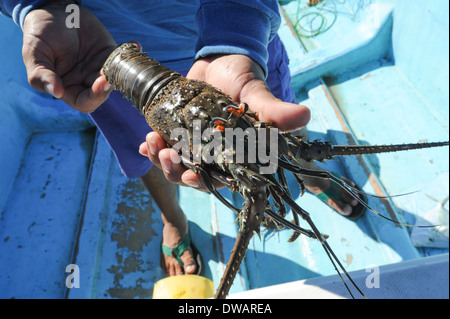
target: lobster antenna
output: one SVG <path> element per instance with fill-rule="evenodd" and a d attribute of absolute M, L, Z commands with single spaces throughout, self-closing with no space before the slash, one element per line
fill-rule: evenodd
<path fill-rule="evenodd" d="M 302 175 L 306 175 L 310 177 L 322 178 L 326 179 L 330 179 L 338 184 L 342 188 L 362 205 L 367 209 L 374 213 L 382 218 L 392 222 L 398 225 L 415 228 L 433 228 L 438 225 L 413 225 L 396 221 L 392 219 L 381 214 L 372 208 L 367 204 L 358 196 L 352 191 L 352 188 L 340 179 L 336 177 L 332 174 L 326 171 L 322 171 L 307 169 L 302 168 L 285 161 L 279 158 L 278 162 L 280 166 L 289 171 Z"/>
<path fill-rule="evenodd" d="M 384 219 L 385 219 L 398 225 L 400 225 L 413 228 L 433 228 L 439 226 L 437 225 L 413 225 L 396 221 L 379 213 L 363 201 L 359 196 L 355 196 L 355 195 L 352 191 L 352 187 L 346 184 L 345 182 L 329 173 L 329 178 L 335 182 L 348 193 L 362 205 L 367 209 Z"/>
<path fill-rule="evenodd" d="M 384 153 L 402 151 L 417 149 L 429 148 L 445 146 L 449 145 L 448 141 L 446 142 L 418 143 L 406 144 L 382 145 L 348 145 L 344 146 L 338 145 L 331 145 L 330 154 L 331 157 L 336 156 L 359 155 Z"/>
<path fill-rule="evenodd" d="M 335 254 L 327 242 L 325 238 L 320 237 L 320 233 L 321 234 L 307 212 L 297 205 L 297 203 L 291 198 L 281 189 L 281 195 L 283 199 L 291 208 L 293 212 L 300 215 L 310 225 L 311 229 L 318 239 L 329 258 L 341 280 L 349 293 L 354 300 L 354 297 L 349 287 L 342 276 L 338 268 L 340 268 L 345 276 L 350 281 L 354 288 L 358 291 L 360 295 L 367 299 L 365 295 L 358 286 L 353 280 Z"/>
<path fill-rule="evenodd" d="M 399 194 L 393 195 L 377 195 L 365 192 L 356 188 L 352 186 L 347 184 L 347 188 L 348 186 L 352 191 L 356 193 L 361 194 L 375 198 L 382 199 L 388 199 L 398 197 L 411 195 L 417 193 L 421 191 L 413 191 L 406 193 Z"/>

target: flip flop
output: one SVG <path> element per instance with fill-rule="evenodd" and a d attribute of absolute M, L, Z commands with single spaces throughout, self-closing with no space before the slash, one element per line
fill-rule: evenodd
<path fill-rule="evenodd" d="M 332 181 L 330 186 L 326 191 L 314 195 L 321 200 L 329 206 L 327 202 L 328 199 L 336 199 L 344 203 L 344 200 L 340 193 L 341 188 L 336 182 Z M 352 211 L 348 216 L 338 211 L 333 208 L 336 212 L 345 217 L 352 220 L 356 220 L 362 216 L 366 212 L 366 207 L 359 202 L 356 206 L 352 207 Z M 352 187 L 362 192 L 356 193 L 359 196 L 360 200 L 367 204 L 367 197 L 362 191 L 360 187 L 355 183 L 344 177 L 343 177 L 336 173 L 331 173 L 336 177 L 340 179 L 349 185 L 356 184 Z"/>
<path fill-rule="evenodd" d="M 191 241 L 189 232 L 180 242 L 176 247 L 169 247 L 161 244 L 161 253 L 168 256 L 174 257 L 178 262 L 182 268 L 184 273 L 184 264 L 181 259 L 181 255 L 182 255 L 184 251 L 191 247 L 194 259 L 196 263 L 196 270 L 195 275 L 203 276 L 204 272 L 203 261 L 201 256 L 199 252 Z M 162 264 L 163 266 L 163 258 L 161 258 Z"/>

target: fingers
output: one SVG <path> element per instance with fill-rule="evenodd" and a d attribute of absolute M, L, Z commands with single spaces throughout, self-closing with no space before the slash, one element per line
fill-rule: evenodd
<path fill-rule="evenodd" d="M 247 83 L 243 89 L 240 98 L 242 102 L 246 102 L 251 108 L 251 109 L 259 114 L 259 119 L 262 121 L 274 123 L 281 131 L 291 131 L 305 126 L 309 121 L 311 116 L 309 108 L 305 106 L 297 104 L 284 102 L 274 97 L 262 80 L 254 80 Z"/>
<path fill-rule="evenodd" d="M 79 85 L 75 86 L 70 86 L 66 88 L 64 94 L 61 98 L 62 100 L 72 107 L 84 113 L 91 113 L 106 100 L 113 89 L 111 84 L 107 82 L 106 78 L 102 75 L 97 78 L 89 89 L 84 86 Z"/>
<path fill-rule="evenodd" d="M 183 175 L 188 170 L 179 162 L 181 161 L 176 151 L 172 149 L 167 148 L 163 139 L 155 132 L 150 132 L 146 138 L 146 142 L 141 144 L 139 150 L 140 154 L 149 158 L 151 162 L 162 170 L 167 180 L 173 183 L 184 186 L 188 186 L 183 180 Z M 194 177 L 187 175 L 188 183 L 192 178 L 199 179 L 198 175 Z"/>
<path fill-rule="evenodd" d="M 150 132 L 146 138 L 146 142 L 141 144 L 139 150 L 140 154 L 147 156 L 153 163 L 155 165 L 162 169 L 167 180 L 173 183 L 184 186 L 188 186 L 196 188 L 202 188 L 202 184 L 199 176 L 192 171 L 185 168 L 181 163 L 180 158 L 175 150 L 167 148 L 163 139 L 155 132 Z"/>
<path fill-rule="evenodd" d="M 145 155 L 143 156 L 148 156 L 151 162 L 161 168 L 161 165 L 158 154 L 159 154 L 159 151 L 166 148 L 166 145 L 163 139 L 155 132 L 150 132 L 146 137 L 146 142 L 142 143 L 140 146 L 139 150 L 140 154 Z"/>
<path fill-rule="evenodd" d="M 200 176 L 191 170 L 182 165 L 180 158 L 175 150 L 167 148 L 167 147 L 163 139 L 155 132 L 150 132 L 146 138 L 146 142 L 142 143 L 139 148 L 140 155 L 146 156 L 157 166 L 162 169 L 166 179 L 173 183 L 183 186 L 187 186 L 195 188 L 202 191 L 207 191 L 201 180 Z M 224 187 L 220 182 L 214 180 L 214 186 L 218 189 Z"/>
<path fill-rule="evenodd" d="M 185 181 L 183 179 L 183 174 L 187 171 L 185 167 L 180 163 L 178 154 L 175 150 L 167 148 L 163 148 L 158 154 L 160 162 L 161 167 L 167 180 L 173 183 L 185 185 Z"/>
<path fill-rule="evenodd" d="M 112 86 L 106 80 L 105 76 L 98 76 L 93 83 L 91 87 L 87 87 L 83 85 L 74 85 L 65 87 L 64 82 L 54 71 L 53 66 L 43 63 L 39 64 L 29 63 L 27 65 L 28 80 L 31 86 L 39 91 L 47 93 L 62 100 L 70 106 L 84 113 L 91 113 L 107 99 L 112 90 Z"/>
<path fill-rule="evenodd" d="M 61 98 L 64 93 L 64 89 L 63 84 L 61 79 L 53 70 L 51 66 L 39 65 L 34 65 L 30 66 L 27 66 L 28 80 L 29 84 L 34 88 L 39 91 L 47 93 L 57 98 Z"/>

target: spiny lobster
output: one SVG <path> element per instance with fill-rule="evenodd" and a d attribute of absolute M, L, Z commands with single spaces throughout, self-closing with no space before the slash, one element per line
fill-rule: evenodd
<path fill-rule="evenodd" d="M 170 148 L 174 146 L 180 141 L 170 133 L 176 129 L 184 128 L 188 137 L 188 155 L 182 155 L 184 165 L 198 173 L 207 189 L 229 208 L 238 214 L 239 232 L 232 252 L 216 294 L 215 298 L 225 298 L 234 280 L 253 234 L 258 232 L 262 224 L 269 224 L 294 230 L 291 240 L 295 240 L 300 234 L 319 240 L 323 248 L 339 274 L 338 266 L 363 297 L 364 295 L 348 274 L 327 242 L 327 236 L 320 233 L 308 213 L 293 200 L 286 184 L 284 170 L 292 172 L 303 190 L 304 186 L 301 176 L 310 176 L 320 178 L 331 179 L 366 207 L 370 209 L 360 197 L 357 190 L 329 172 L 302 168 L 298 160 L 313 161 L 322 161 L 336 156 L 369 154 L 443 146 L 447 146 L 449 142 L 371 146 L 336 146 L 320 141 L 306 141 L 288 133 L 278 131 L 269 123 L 259 122 L 257 114 L 249 111 L 246 104 L 237 105 L 226 95 L 219 90 L 201 81 L 189 80 L 147 56 L 137 42 L 129 42 L 121 45 L 110 54 L 103 67 L 103 71 L 108 81 L 114 85 L 140 112 L 154 131 L 160 134 Z M 237 142 L 229 144 L 226 148 L 222 143 L 215 152 L 215 161 L 206 161 L 203 154 L 195 161 L 191 160 L 194 149 L 193 137 L 198 130 L 204 131 L 210 129 L 223 141 L 226 130 L 238 128 L 245 130 L 253 129 L 259 133 L 275 130 L 277 147 L 277 169 L 271 173 L 261 174 L 261 168 L 265 167 L 261 161 L 236 161 L 237 151 Z M 244 199 L 243 208 L 239 209 L 230 204 L 216 189 L 213 183 L 213 179 L 220 181 L 232 190 L 238 192 Z M 286 205 L 292 209 L 295 219 L 292 223 L 285 219 Z M 206 148 L 211 140 L 211 136 L 201 136 L 200 148 Z M 303 218 L 310 225 L 310 230 L 299 226 L 299 217 Z M 246 156 L 251 146 L 248 137 L 243 137 Z M 268 137 L 257 142 L 269 146 Z M 271 196 L 273 200 L 273 205 L 268 201 Z M 273 211 L 274 204 L 279 212 Z M 211 148 L 205 153 L 210 154 Z"/>

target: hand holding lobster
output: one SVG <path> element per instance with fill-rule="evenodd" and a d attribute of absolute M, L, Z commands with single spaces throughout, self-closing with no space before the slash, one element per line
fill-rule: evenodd
<path fill-rule="evenodd" d="M 217 55 L 196 61 L 188 74 L 187 78 L 204 81 L 220 89 L 238 103 L 246 102 L 251 110 L 258 113 L 260 120 L 273 123 L 281 130 L 292 130 L 306 125 L 310 118 L 310 112 L 308 108 L 297 104 L 287 103 L 275 98 L 270 92 L 264 81 L 264 74 L 259 65 L 251 59 L 242 55 Z M 191 170 L 187 170 L 183 165 L 173 163 L 170 155 L 176 151 L 166 148 L 165 142 L 157 133 L 153 132 L 147 136 L 147 141 L 140 146 L 140 154 L 147 155 L 152 162 L 160 167 L 169 181 L 175 183 L 205 190 L 198 175 Z M 216 186 L 220 186 L 219 182 L 215 181 Z"/>

